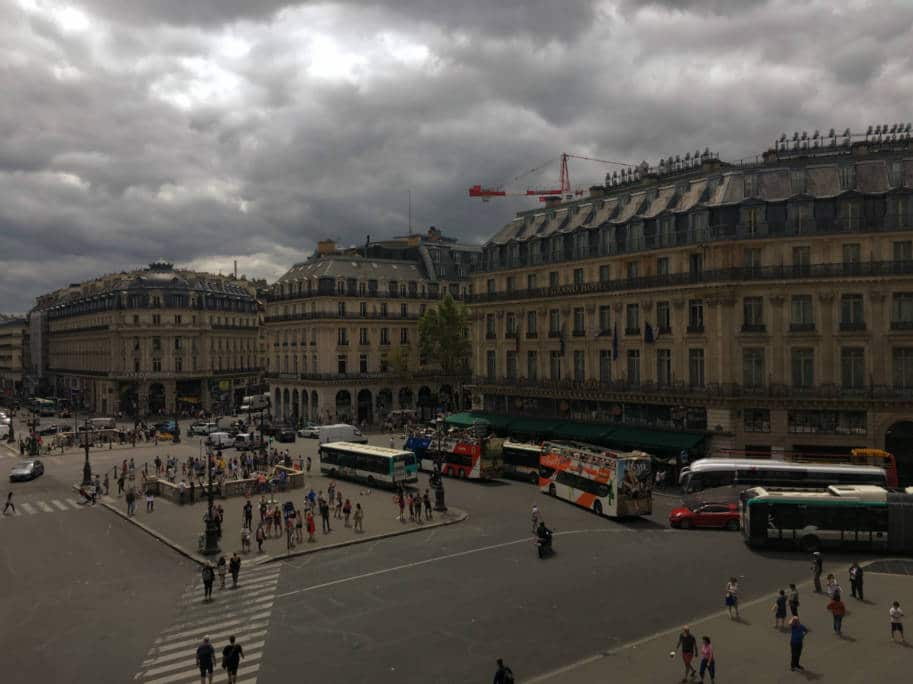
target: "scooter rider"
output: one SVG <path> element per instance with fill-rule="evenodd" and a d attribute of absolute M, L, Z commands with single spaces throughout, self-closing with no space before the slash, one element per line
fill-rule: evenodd
<path fill-rule="evenodd" d="M 551 549 L 552 535 L 551 530 L 546 527 L 544 521 L 540 521 L 536 531 L 538 542 L 541 548 L 540 552 Z"/>

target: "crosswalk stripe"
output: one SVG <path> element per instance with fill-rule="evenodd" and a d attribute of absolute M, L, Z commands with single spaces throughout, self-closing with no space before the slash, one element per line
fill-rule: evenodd
<path fill-rule="evenodd" d="M 245 592 L 275 585 L 278 581 L 278 576 L 254 579 L 244 576 L 240 576 L 238 587 L 230 590 L 234 593 L 241 594 Z M 182 594 L 182 598 L 186 599 L 198 597 L 203 592 L 204 586 L 201 580 Z M 230 575 L 226 575 L 226 588 L 230 588 L 232 580 Z M 214 584 L 218 586 L 217 580 Z"/>
<path fill-rule="evenodd" d="M 185 631 L 171 633 L 156 640 L 156 647 L 161 648 L 160 644 L 164 644 L 172 639 L 179 638 L 183 638 L 189 635 L 198 634 L 202 631 L 204 636 L 207 630 L 220 628 L 238 624 L 244 621 L 254 621 L 264 619 L 268 619 L 270 615 L 270 609 L 253 615 L 239 616 L 235 619 L 227 621 L 206 624 L 186 623 L 179 625 L 175 625 L 168 629 L 180 628 Z M 193 626 L 193 629 L 185 629 L 189 626 Z"/>
<path fill-rule="evenodd" d="M 31 504 L 27 502 L 23 502 L 20 504 L 24 511 L 30 515 L 35 515 L 37 512 Z"/>
<path fill-rule="evenodd" d="M 185 658 L 184 662 L 174 662 L 149 669 L 144 672 L 145 677 L 161 675 L 179 669 L 185 669 L 188 667 L 187 662 L 189 659 L 185 653 Z M 254 642 L 247 645 L 242 641 L 238 640 L 244 651 L 245 661 L 259 658 L 262 654 L 260 649 L 264 646 L 265 641 Z M 191 648 L 187 650 L 196 650 Z"/>
<path fill-rule="evenodd" d="M 66 501 L 70 506 L 77 509 L 81 508 L 76 500 L 71 498 L 67 498 Z"/>
<path fill-rule="evenodd" d="M 227 597 L 234 603 L 242 603 L 247 600 L 261 595 L 274 593 L 278 582 L 274 582 L 269 586 L 263 587 L 251 590 L 244 593 L 230 588 L 230 584 L 227 583 L 225 589 L 214 588 L 214 596 L 218 598 L 223 596 Z M 190 602 L 197 605 L 207 603 L 203 597 L 199 596 Z"/>
<path fill-rule="evenodd" d="M 68 509 L 61 501 L 57 500 L 52 500 L 52 502 L 58 509 L 66 511 Z"/>
<path fill-rule="evenodd" d="M 198 614 L 197 621 L 217 622 L 224 619 L 264 610 L 271 608 L 274 602 L 274 597 L 270 596 L 261 601 L 249 604 L 240 609 L 237 608 L 233 609 L 227 606 L 221 610 L 206 611 Z"/>
<path fill-rule="evenodd" d="M 202 638 L 208 636 L 212 642 L 226 640 L 233 635 L 238 639 L 242 641 L 263 637 L 267 632 L 267 621 L 253 624 L 244 625 L 242 629 L 237 629 L 238 625 L 228 628 L 223 626 L 218 629 L 221 631 L 211 631 L 201 630 L 194 637 L 176 642 L 171 642 L 156 648 L 156 655 L 143 662 L 144 667 L 152 666 L 158 662 L 172 658 L 175 650 L 181 650 L 193 646 L 199 645 Z"/>
<path fill-rule="evenodd" d="M 144 684 L 175 684 L 179 682 L 185 682 L 192 683 L 199 679 L 199 670 L 195 665 L 192 670 L 189 669 L 184 672 L 151 680 L 144 680 Z M 243 674 L 243 676 L 247 677 L 258 672 L 260 667 L 260 662 L 255 662 L 248 665 L 248 661 L 261 659 L 259 653 L 256 657 L 246 658 L 243 660 L 239 669 Z M 222 681 L 221 673 L 214 678 L 214 682 Z M 249 680 L 255 682 L 256 678 Z"/>

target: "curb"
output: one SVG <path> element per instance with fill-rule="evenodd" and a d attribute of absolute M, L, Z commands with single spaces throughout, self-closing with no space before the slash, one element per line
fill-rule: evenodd
<path fill-rule="evenodd" d="M 247 560 L 247 564 L 257 566 L 272 562 L 285 560 L 295 557 L 344 547 L 427 530 L 450 525 L 464 521 L 469 518 L 469 513 L 456 508 L 461 513 L 453 519 L 426 524 L 419 527 L 413 527 L 369 536 L 354 538 L 346 541 L 275 555 L 256 557 Z M 194 554 L 164 535 L 135 518 L 129 516 L 113 504 L 100 500 L 99 504 L 131 524 L 139 528 L 161 543 L 171 548 L 183 556 L 201 566 L 209 560 Z M 74 485 L 74 491 L 78 491 L 78 486 Z"/>

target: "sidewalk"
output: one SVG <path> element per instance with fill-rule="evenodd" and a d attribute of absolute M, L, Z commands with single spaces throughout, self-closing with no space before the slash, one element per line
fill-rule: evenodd
<path fill-rule="evenodd" d="M 444 513 L 434 512 L 432 521 L 418 523 L 409 521 L 407 510 L 405 522 L 399 521 L 392 491 L 371 488 L 352 482 L 337 479 L 336 484 L 344 499 L 349 498 L 354 511 L 355 503 L 360 503 L 365 512 L 362 533 L 344 526 L 344 519 L 330 518 L 331 533 L 321 533 L 321 518 L 316 516 L 316 542 L 308 542 L 306 528 L 303 532 L 304 541 L 288 551 L 284 530 L 279 537 L 275 532 L 263 544 L 264 553 L 258 553 L 254 532 L 259 521 L 259 494 L 251 497 L 253 508 L 253 530 L 251 536 L 251 553 L 241 555 L 256 563 L 354 544 L 460 522 L 469 516 L 463 511 L 452 507 Z M 136 503 L 136 516 L 127 518 L 125 498 L 116 496 L 100 497 L 100 504 L 128 520 L 185 556 L 200 563 L 210 559 L 198 553 L 198 540 L 204 529 L 203 517 L 207 507 L 205 497 L 192 504 L 188 503 L 182 506 L 160 498 L 155 499 L 153 513 L 146 513 L 144 500 L 141 496 Z M 215 498 L 214 503 L 224 508 L 223 534 L 220 544 L 223 554 L 241 553 L 241 533 L 245 498 L 231 497 L 226 499 Z M 289 500 L 303 513 L 304 498 L 311 487 L 317 492 L 326 492 L 331 479 L 320 476 L 312 476 L 305 487 L 273 495 L 273 501 L 280 505 Z M 112 495 L 117 487 L 112 483 Z"/>
<path fill-rule="evenodd" d="M 718 681 L 745 684 L 769 684 L 818 680 L 843 684 L 901 681 L 908 676 L 913 659 L 913 582 L 913 576 L 865 572 L 865 603 L 850 597 L 848 585 L 843 587 L 847 613 L 843 623 L 843 637 L 833 634 L 831 614 L 825 608 L 828 601 L 826 594 L 815 595 L 810 582 L 800 585 L 800 617 L 811 632 L 806 636 L 802 658 L 803 672 L 791 672 L 789 666 L 789 632 L 773 629 L 774 594 L 741 605 L 741 621 L 731 620 L 724 611 L 690 622 L 691 631 L 698 640 L 705 635 L 711 637 L 716 659 Z M 668 657 L 676 643 L 681 625 L 669 630 L 628 644 L 616 650 L 599 654 L 561 669 L 523 681 L 578 684 L 606 681 L 670 684 L 681 680 L 683 669 L 680 654 Z M 895 599 L 907 613 L 908 646 L 891 642 L 888 610 Z M 693 664 L 699 669 L 699 658 Z"/>

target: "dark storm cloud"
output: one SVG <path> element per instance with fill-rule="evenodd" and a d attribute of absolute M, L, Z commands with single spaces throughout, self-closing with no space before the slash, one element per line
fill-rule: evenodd
<path fill-rule="evenodd" d="M 435 225 L 466 240 L 483 241 L 527 200 L 474 204 L 465 195 L 470 184 L 500 184 L 564 151 L 635 163 L 710 147 L 730 159 L 761 153 L 780 132 L 910 120 L 913 6 L 901 2 L 880 10 L 819 0 L 596 2 L 435 2 L 419 0 L 319 3 L 222 1 L 142 2 L 84 0 L 69 8 L 52 0 L 0 4 L 0 184 L 0 310 L 26 310 L 38 293 L 104 272 L 136 267 L 159 257 L 226 273 L 237 258 L 241 272 L 274 278 L 328 237 L 350 245 L 407 231 L 411 189 L 414 229 Z M 574 184 L 590 185 L 615 168 L 574 159 L 570 170 Z M 557 161 L 539 174 L 516 182 L 513 189 L 556 183 Z"/>

